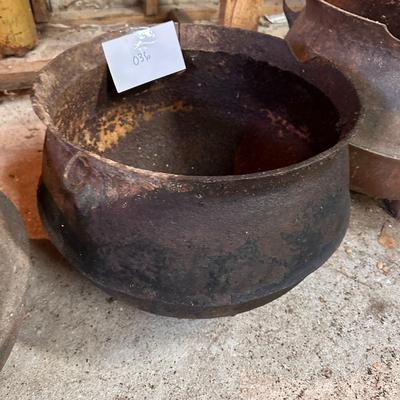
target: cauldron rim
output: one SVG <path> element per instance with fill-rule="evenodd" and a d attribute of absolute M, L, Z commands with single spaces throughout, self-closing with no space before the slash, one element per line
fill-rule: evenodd
<path fill-rule="evenodd" d="M 322 162 L 334 155 L 343 147 L 349 144 L 349 140 L 347 137 L 342 139 L 334 146 L 320 153 L 301 162 L 284 167 L 271 170 L 264 171 L 246 174 L 228 175 L 189 175 L 168 173 L 164 172 L 138 168 L 102 156 L 92 151 L 86 150 L 62 138 L 56 133 L 48 129 L 46 135 L 50 133 L 62 142 L 73 148 L 77 155 L 94 159 L 106 165 L 111 168 L 128 173 L 134 173 L 146 177 L 156 177 L 159 179 L 167 181 L 178 181 L 190 183 L 224 182 L 237 182 L 288 175 L 302 170 Z"/>
<path fill-rule="evenodd" d="M 333 156 L 345 146 L 348 146 L 353 136 L 357 134 L 363 110 L 363 106 L 351 81 L 345 78 L 354 91 L 355 100 L 358 100 L 359 111 L 353 126 L 345 135 L 340 135 L 335 145 L 303 161 L 280 168 L 247 174 L 227 175 L 192 175 L 176 174 L 134 167 L 100 155 L 77 145 L 68 140 L 62 135 L 54 124 L 51 117 L 43 104 L 47 100 L 42 100 L 37 90 L 43 83 L 42 78 L 51 72 L 57 60 L 79 50 L 83 46 L 92 45 L 112 38 L 117 35 L 125 34 L 132 32 L 132 28 L 142 29 L 144 27 L 130 27 L 126 28 L 101 34 L 93 39 L 74 45 L 57 56 L 44 67 L 34 82 L 31 97 L 32 106 L 39 119 L 47 126 L 46 135 L 50 134 L 59 141 L 69 146 L 76 153 L 78 157 L 83 156 L 94 159 L 114 169 L 128 173 L 134 173 L 146 177 L 156 177 L 162 181 L 179 181 L 189 183 L 228 182 L 236 182 L 283 176 L 298 172 L 314 165 L 319 164 Z M 270 35 L 241 29 L 202 24 L 196 24 L 182 23 L 179 28 L 195 28 L 200 27 L 214 28 L 220 30 L 230 30 L 239 33 L 263 37 L 287 47 L 288 51 L 295 57 L 286 40 Z M 304 64 L 317 59 L 334 68 L 344 77 L 343 73 L 333 66 L 335 65 L 319 56 L 307 61 Z M 283 71 L 291 71 L 275 66 Z M 298 77 L 306 81 L 302 76 Z M 315 87 L 314 83 L 309 83 Z"/>

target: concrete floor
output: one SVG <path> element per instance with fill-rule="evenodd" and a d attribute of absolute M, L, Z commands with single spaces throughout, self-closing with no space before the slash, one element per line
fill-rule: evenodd
<path fill-rule="evenodd" d="M 189 321 L 161 317 L 142 312 L 101 292 L 68 265 L 45 238 L 36 212 L 35 191 L 40 169 L 43 128 L 32 112 L 27 97 L 6 96 L 0 100 L 0 187 L 19 207 L 31 236 L 33 267 L 31 283 L 27 298 L 28 312 L 13 352 L 0 376 L 0 400 L 73 400 L 77 399 L 120 400 L 258 399 L 263 400 L 400 399 L 400 226 L 370 199 L 354 194 L 351 226 L 342 246 L 326 264 L 290 293 L 269 305 L 235 317 L 211 320 Z"/>
<path fill-rule="evenodd" d="M 152 315 L 138 310 L 103 293 L 72 269 L 46 240 L 33 240 L 33 274 L 27 301 L 28 313 L 13 352 L 0 376 L 0 398 L 4 400 L 91 399 L 101 400 L 216 399 L 305 399 L 310 400 L 341 399 L 400 399 L 400 297 L 400 263 L 399 248 L 399 226 L 369 199 L 355 194 L 353 198 L 352 220 L 350 229 L 343 244 L 330 261 L 283 298 L 263 307 L 235 317 L 211 320 L 180 320 Z"/>

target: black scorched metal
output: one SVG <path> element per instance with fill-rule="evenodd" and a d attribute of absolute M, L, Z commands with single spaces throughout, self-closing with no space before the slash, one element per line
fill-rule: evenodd
<path fill-rule="evenodd" d="M 101 42 L 128 31 L 107 34 L 63 53 L 43 71 L 35 85 L 34 109 L 48 126 L 45 144 L 42 181 L 39 190 L 39 205 L 42 218 L 51 239 L 68 260 L 99 286 L 114 294 L 127 296 L 139 307 L 152 312 L 182 317 L 211 317 L 236 314 L 264 304 L 287 292 L 327 260 L 339 245 L 347 229 L 349 216 L 348 142 L 357 120 L 359 102 L 352 85 L 331 65 L 317 58 L 302 65 L 293 57 L 284 40 L 257 33 L 211 26 L 180 25 L 180 39 L 187 64 L 187 71 L 121 94 L 115 93 L 101 49 Z"/>

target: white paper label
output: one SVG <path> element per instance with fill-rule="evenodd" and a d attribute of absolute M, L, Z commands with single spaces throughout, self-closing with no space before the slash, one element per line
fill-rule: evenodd
<path fill-rule="evenodd" d="M 157 79 L 186 69 L 184 59 L 175 28 L 173 21 L 150 27 L 140 28 L 131 33 L 109 41 L 102 43 L 103 50 L 116 88 L 119 93 Z"/>

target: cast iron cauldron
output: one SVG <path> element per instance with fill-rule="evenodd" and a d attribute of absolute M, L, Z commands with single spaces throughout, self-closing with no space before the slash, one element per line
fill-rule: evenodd
<path fill-rule="evenodd" d="M 344 72 L 356 86 L 364 111 L 359 123 L 359 134 L 351 142 L 350 152 L 351 170 L 351 185 L 354 190 L 375 197 L 389 200 L 393 214 L 400 219 L 400 69 L 399 65 L 400 53 L 400 2 L 391 0 L 307 0 L 304 10 L 297 14 L 292 12 L 286 4 L 286 11 L 292 25 L 287 40 L 298 57 L 303 60 L 316 55 L 328 59 Z"/>
<path fill-rule="evenodd" d="M 34 87 L 33 104 L 38 115 L 48 126 L 44 151 L 43 173 L 38 195 L 41 216 L 51 239 L 63 255 L 85 275 L 108 292 L 129 297 L 138 307 L 159 314 L 193 318 L 233 315 L 267 303 L 287 292 L 327 260 L 339 245 L 347 229 L 349 216 L 348 140 L 355 129 L 360 108 L 356 92 L 346 78 L 325 61 L 315 59 L 303 65 L 296 60 L 283 40 L 258 33 L 212 26 L 180 25 L 180 39 L 187 65 L 187 71 L 121 94 L 116 93 L 108 73 L 100 43 L 130 30 L 110 33 L 65 52 L 44 69 Z"/>

